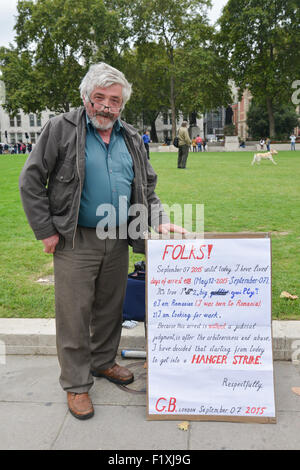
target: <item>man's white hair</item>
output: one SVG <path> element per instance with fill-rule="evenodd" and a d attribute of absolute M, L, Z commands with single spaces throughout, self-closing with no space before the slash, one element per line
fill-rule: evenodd
<path fill-rule="evenodd" d="M 81 97 L 88 101 L 90 100 L 90 96 L 93 91 L 96 87 L 101 87 L 105 88 L 115 84 L 120 84 L 122 87 L 123 100 L 121 109 L 124 109 L 126 103 L 130 98 L 132 90 L 132 86 L 127 80 L 122 72 L 111 66 L 103 62 L 91 65 L 87 73 L 84 77 L 80 85 L 80 91 Z"/>

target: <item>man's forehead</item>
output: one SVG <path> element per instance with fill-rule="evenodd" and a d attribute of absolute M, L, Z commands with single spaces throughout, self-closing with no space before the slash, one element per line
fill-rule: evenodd
<path fill-rule="evenodd" d="M 103 87 L 99 86 L 95 87 L 92 93 L 92 95 L 101 94 L 106 96 L 117 97 L 122 97 L 122 85 L 118 84 L 114 84 L 107 87 Z"/>

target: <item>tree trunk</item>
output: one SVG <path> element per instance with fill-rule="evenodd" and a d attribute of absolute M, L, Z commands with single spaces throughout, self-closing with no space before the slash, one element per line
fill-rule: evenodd
<path fill-rule="evenodd" d="M 172 126 L 172 142 L 175 137 L 176 135 L 176 116 L 175 99 L 174 80 L 173 74 L 172 76 L 171 74 L 170 83 L 170 102 L 171 106 Z"/>
<path fill-rule="evenodd" d="M 267 97 L 266 102 L 267 102 L 267 106 L 269 121 L 269 138 L 274 138 L 275 134 L 275 122 L 273 105 L 272 98 Z"/>
<path fill-rule="evenodd" d="M 175 137 L 177 132 L 176 125 L 176 116 L 175 95 L 175 80 L 173 70 L 174 72 L 174 54 L 173 47 L 170 47 L 168 55 L 170 60 L 171 68 L 170 66 L 171 71 L 170 76 L 170 104 L 171 108 L 172 126 L 172 142 Z"/>
<path fill-rule="evenodd" d="M 156 128 L 156 120 L 157 119 L 153 120 L 152 119 L 151 124 L 150 137 L 151 141 L 157 143 L 158 141 L 157 133 Z"/>

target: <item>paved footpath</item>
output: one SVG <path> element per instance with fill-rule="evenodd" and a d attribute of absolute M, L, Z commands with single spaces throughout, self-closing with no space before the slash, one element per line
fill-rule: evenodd
<path fill-rule="evenodd" d="M 73 417 L 67 409 L 66 396 L 58 384 L 59 368 L 56 356 L 11 355 L 6 357 L 6 364 L 0 364 L 0 450 L 153 450 L 157 451 L 162 450 L 228 450 L 268 450 L 275 449 L 300 450 L 300 397 L 292 392 L 291 387 L 300 387 L 300 366 L 289 361 L 274 361 L 275 393 L 277 416 L 277 424 L 240 423 L 192 421 L 187 431 L 183 431 L 178 428 L 179 421 L 149 421 L 146 417 L 146 372 L 143 359 L 120 359 L 120 363 L 131 366 L 137 381 L 126 388 L 119 387 L 103 379 L 96 379 L 90 393 L 95 407 L 95 416 L 87 421 L 81 421 Z"/>
<path fill-rule="evenodd" d="M 300 450 L 300 397 L 292 392 L 292 387 L 300 387 L 300 339 L 299 322 L 273 322 L 274 378 L 277 424 L 270 424 L 191 421 L 187 431 L 180 430 L 177 425 L 182 421 L 148 421 L 146 415 L 146 370 L 144 366 L 144 359 L 127 359 L 117 358 L 119 363 L 130 367 L 133 371 L 136 379 L 133 384 L 126 387 L 117 386 L 102 378 L 96 379 L 90 392 L 95 408 L 95 417 L 86 421 L 81 421 L 73 417 L 68 410 L 66 402 L 66 394 L 61 388 L 58 381 L 60 370 L 55 352 L 55 333 L 52 321 L 46 320 L 41 322 L 0 320 L 0 345 L 5 346 L 0 353 L 0 450 L 104 450 L 108 451 L 121 450 L 133 451 L 144 450 L 157 451 L 230 450 Z M 143 323 L 136 328 L 129 330 L 122 329 L 121 349 L 145 349 L 145 333 Z"/>

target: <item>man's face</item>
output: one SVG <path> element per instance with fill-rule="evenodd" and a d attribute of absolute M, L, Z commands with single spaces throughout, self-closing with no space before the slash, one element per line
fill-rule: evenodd
<path fill-rule="evenodd" d="M 84 100 L 84 104 L 88 115 L 95 127 L 100 130 L 107 130 L 113 127 L 114 124 L 120 115 L 120 108 L 121 108 L 123 99 L 122 94 L 122 86 L 117 83 L 106 88 L 100 87 L 96 87 L 90 95 L 90 102 Z"/>

